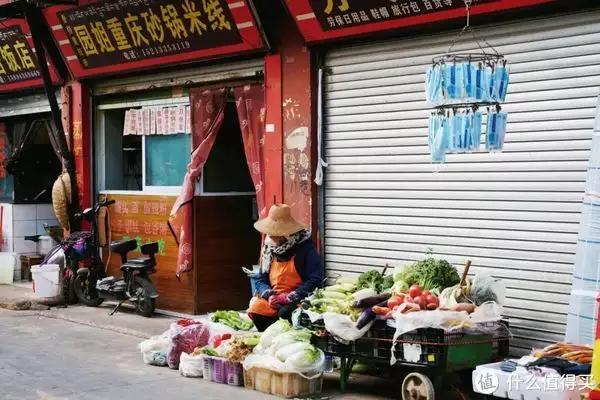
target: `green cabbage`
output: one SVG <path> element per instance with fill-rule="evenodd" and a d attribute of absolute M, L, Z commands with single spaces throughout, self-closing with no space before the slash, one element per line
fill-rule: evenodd
<path fill-rule="evenodd" d="M 284 333 L 274 338 L 271 343 L 267 352 L 271 355 L 275 355 L 278 350 L 288 345 L 300 342 L 309 343 L 313 334 L 308 330 L 303 328 L 301 329 L 295 329 Z"/>
<path fill-rule="evenodd" d="M 311 348 L 298 352 L 289 356 L 285 362 L 285 365 L 290 368 L 301 371 L 309 369 L 314 366 L 318 362 L 319 353 L 317 349 L 311 346 Z"/>
<path fill-rule="evenodd" d="M 280 335 L 291 330 L 293 326 L 286 320 L 280 319 L 265 330 L 261 336 L 259 343 L 261 347 L 265 349 L 270 347 L 274 339 Z"/>
<path fill-rule="evenodd" d="M 312 349 L 314 348 L 311 344 L 304 342 L 298 342 L 296 343 L 290 344 L 283 347 L 278 350 L 275 355 L 281 362 L 285 362 L 288 358 L 297 353 Z"/>

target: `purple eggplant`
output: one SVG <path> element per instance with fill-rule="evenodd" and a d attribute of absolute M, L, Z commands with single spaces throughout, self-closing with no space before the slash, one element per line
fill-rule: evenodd
<path fill-rule="evenodd" d="M 357 320 L 356 324 L 356 328 L 360 330 L 366 326 L 372 321 L 376 319 L 376 315 L 373 311 L 371 307 L 370 307 L 368 308 L 367 308 L 362 312 Z"/>
<path fill-rule="evenodd" d="M 383 293 L 385 294 L 380 294 L 376 296 L 369 297 L 355 302 L 352 305 L 352 307 L 357 308 L 368 308 L 379 304 L 383 302 L 383 301 L 387 301 L 391 296 L 391 293 Z"/>

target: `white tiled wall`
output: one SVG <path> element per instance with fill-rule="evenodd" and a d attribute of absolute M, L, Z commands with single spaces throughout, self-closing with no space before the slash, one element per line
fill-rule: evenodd
<path fill-rule="evenodd" d="M 43 227 L 44 223 L 51 225 L 58 225 L 58 223 L 51 204 L 26 205 L 12 204 L 0 204 L 3 208 L 2 239 L 2 252 L 14 252 L 18 255 L 26 253 L 35 253 L 37 249 L 36 243 L 24 240 L 24 236 L 41 235 L 47 234 Z M 17 265 L 15 271 L 15 279 L 20 279 L 20 261 L 18 256 Z"/>

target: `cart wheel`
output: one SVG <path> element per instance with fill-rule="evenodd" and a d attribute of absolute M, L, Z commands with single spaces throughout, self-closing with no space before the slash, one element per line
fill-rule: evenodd
<path fill-rule="evenodd" d="M 409 373 L 404 379 L 402 385 L 402 400 L 434 400 L 435 396 L 434 386 L 430 379 L 426 376 L 420 373 Z"/>

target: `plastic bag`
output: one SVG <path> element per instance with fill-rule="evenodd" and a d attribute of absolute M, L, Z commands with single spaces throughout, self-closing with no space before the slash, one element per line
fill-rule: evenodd
<path fill-rule="evenodd" d="M 170 368 L 175 369 L 179 368 L 179 361 L 182 352 L 188 353 L 192 353 L 196 347 L 205 347 L 209 342 L 209 331 L 208 326 L 201 323 L 190 325 L 181 329 L 180 333 L 173 337 L 167 353 L 167 361 Z"/>
<path fill-rule="evenodd" d="M 502 112 L 498 113 L 494 112 L 489 114 L 488 115 L 487 123 L 486 140 L 486 148 L 490 151 L 501 151 L 503 148 L 505 138 L 507 121 L 507 114 Z"/>
<path fill-rule="evenodd" d="M 360 330 L 356 328 L 356 324 L 351 319 L 348 315 L 344 315 L 335 313 L 325 313 L 323 316 L 326 330 L 338 341 L 345 344 L 358 339 L 365 335 L 371 327 L 374 321 L 372 321 Z"/>
<path fill-rule="evenodd" d="M 182 376 L 189 377 L 193 377 L 198 378 L 203 376 L 204 359 L 203 355 L 194 355 L 185 353 L 181 353 L 179 366 L 179 370 Z"/>
<path fill-rule="evenodd" d="M 468 150 L 470 151 L 474 151 L 479 149 L 481 144 L 482 122 L 483 116 L 481 112 L 477 112 L 471 115 L 471 129 L 469 133 L 469 137 Z"/>
<path fill-rule="evenodd" d="M 474 279 L 471 290 L 471 297 L 474 303 L 478 306 L 490 301 L 496 302 L 500 305 L 504 304 L 506 293 L 506 288 L 503 282 L 499 279 L 486 274 L 477 274 Z"/>
<path fill-rule="evenodd" d="M 162 350 L 154 350 L 147 352 L 143 353 L 143 360 L 145 364 L 162 367 L 167 366 L 167 362 L 166 351 Z"/>
<path fill-rule="evenodd" d="M 441 66 L 436 64 L 432 66 L 427 70 L 426 75 L 426 95 L 427 101 L 431 104 L 437 104 L 440 102 L 441 98 L 442 79 L 441 72 Z"/>

